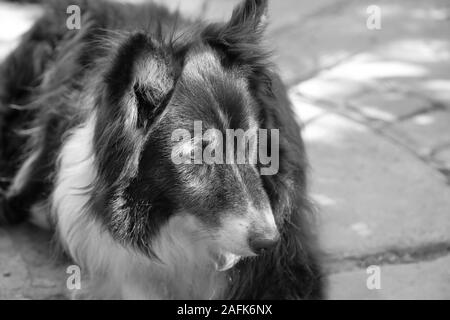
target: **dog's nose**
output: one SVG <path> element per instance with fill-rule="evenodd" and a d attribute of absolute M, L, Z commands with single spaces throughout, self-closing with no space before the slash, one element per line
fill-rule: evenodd
<path fill-rule="evenodd" d="M 250 248 L 254 253 L 259 254 L 263 253 L 264 251 L 269 249 L 275 246 L 281 237 L 277 231 L 276 234 L 270 237 L 265 236 L 261 235 L 254 235 L 250 236 L 249 240 L 249 244 Z"/>

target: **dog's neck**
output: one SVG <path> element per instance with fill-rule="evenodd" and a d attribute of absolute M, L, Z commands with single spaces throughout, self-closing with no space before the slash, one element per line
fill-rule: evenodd
<path fill-rule="evenodd" d="M 177 299 L 187 298 L 198 299 L 216 299 L 222 297 L 227 283 L 227 272 L 217 272 L 215 263 L 212 259 L 207 245 L 203 244 L 204 240 L 196 232 L 198 228 L 196 219 L 189 215 L 183 214 L 177 214 L 169 220 L 167 224 L 163 227 L 153 244 L 152 248 L 157 256 L 161 261 L 153 261 L 153 274 L 156 275 L 155 281 L 155 285 L 159 287 L 158 292 L 163 292 L 166 296 L 162 298 Z"/>

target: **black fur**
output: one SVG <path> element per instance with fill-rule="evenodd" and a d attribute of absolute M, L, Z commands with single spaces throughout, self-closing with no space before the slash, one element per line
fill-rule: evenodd
<path fill-rule="evenodd" d="M 47 199 L 53 187 L 57 156 L 69 130 L 83 122 L 93 112 L 98 113 L 93 144 L 98 174 L 93 186 L 86 186 L 91 192 L 90 206 L 95 216 L 117 241 L 131 245 L 151 257 L 153 253 L 148 241 L 178 209 L 195 209 L 196 214 L 212 228 L 218 227 L 217 216 L 210 213 L 229 208 L 235 209 L 241 201 L 241 193 L 235 191 L 225 166 L 201 170 L 187 166 L 178 171 L 167 161 L 170 133 L 179 126 L 191 129 L 192 120 L 201 119 L 207 127 L 225 130 L 227 126 L 220 120 L 219 109 L 230 117 L 229 128 L 248 129 L 250 117 L 257 119 L 261 128 L 280 129 L 280 169 L 275 176 L 258 176 L 250 165 L 240 168 L 250 196 L 256 208 L 268 197 L 282 238 L 276 247 L 255 258 L 242 261 L 229 272 L 230 282 L 224 298 L 235 299 L 317 299 L 323 297 L 323 284 L 316 248 L 311 206 L 307 197 L 306 160 L 299 127 L 295 122 L 283 84 L 271 67 L 268 52 L 261 47 L 267 3 L 263 0 L 247 0 L 235 9 L 229 22 L 221 24 L 190 23 L 155 5 L 134 6 L 93 1 L 52 1 L 46 13 L 24 37 L 20 45 L 0 67 L 0 173 L 5 194 L 1 198 L 0 218 L 14 224 L 24 221 L 31 206 Z M 206 63 L 200 82 L 188 81 L 182 76 L 186 61 L 191 53 L 212 52 L 219 57 L 224 73 L 218 72 Z M 28 181 L 18 190 L 11 189 L 10 182 L 29 152 L 36 154 Z M 79 4 L 83 13 L 81 30 L 67 30 L 65 24 L 67 4 Z M 211 175 L 211 183 L 198 192 L 183 187 L 184 180 Z M 157 77 L 143 80 L 136 75 L 136 69 L 158 66 Z M 94 100 L 95 109 L 79 109 L 77 102 L 88 94 Z M 248 84 L 249 98 L 235 82 L 236 78 L 244 78 Z"/>

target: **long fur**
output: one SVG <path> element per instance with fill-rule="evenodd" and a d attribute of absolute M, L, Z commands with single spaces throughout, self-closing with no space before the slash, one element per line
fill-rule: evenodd
<path fill-rule="evenodd" d="M 229 22 L 213 24 L 186 21 L 156 5 L 129 5 L 97 1 L 49 1 L 47 12 L 23 38 L 19 46 L 0 67 L 0 170 L 2 194 L 0 198 L 0 223 L 18 223 L 30 219 L 54 229 L 65 250 L 89 274 L 90 282 L 82 297 L 99 298 L 160 299 L 164 298 L 287 299 L 317 299 L 323 297 L 323 285 L 314 229 L 313 211 L 307 196 L 306 158 L 299 127 L 295 122 L 283 84 L 271 66 L 268 52 L 261 47 L 268 3 L 262 0 L 246 0 L 234 10 Z M 184 167 L 177 171 L 166 161 L 167 134 L 195 116 L 218 127 L 247 128 L 256 123 L 259 128 L 280 129 L 280 160 L 278 174 L 257 176 L 258 167 L 226 168 L 205 184 L 205 173 Z M 217 272 L 204 242 L 216 229 L 227 230 L 221 221 L 226 212 L 244 212 L 250 202 L 254 213 L 271 210 L 282 239 L 276 245 L 259 256 L 243 259 L 227 271 Z M 66 30 L 66 6 L 75 3 L 82 8 L 82 30 Z M 215 243 L 230 242 L 214 232 Z M 184 188 L 183 184 L 195 181 L 195 188 Z M 175 124 L 166 119 L 176 119 Z"/>

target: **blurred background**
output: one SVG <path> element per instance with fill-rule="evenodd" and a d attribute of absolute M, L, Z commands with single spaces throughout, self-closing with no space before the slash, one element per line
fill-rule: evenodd
<path fill-rule="evenodd" d="M 311 194 L 319 209 L 318 221 L 326 271 L 329 282 L 328 295 L 329 299 L 450 299 L 450 0 L 270 0 L 267 45 L 274 50 L 276 65 L 289 90 L 296 116 L 301 124 L 311 165 L 310 178 Z M 67 263 L 53 259 L 49 246 L 50 235 L 28 225 L 0 231 L 0 299 L 47 299 L 64 298 Z M 39 4 L 23 4 L 30 1 L 0 2 L 0 62 L 18 43 L 20 37 L 43 12 Z M 178 9 L 187 17 L 219 21 L 229 17 L 236 0 L 158 0 L 173 10 Z M 371 264 L 379 267 L 379 289 L 368 286 L 371 274 Z"/>

